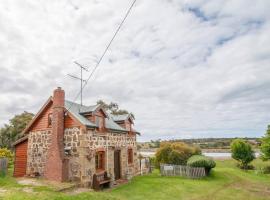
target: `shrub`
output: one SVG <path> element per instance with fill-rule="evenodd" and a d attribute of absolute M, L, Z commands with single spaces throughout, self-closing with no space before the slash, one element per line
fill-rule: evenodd
<path fill-rule="evenodd" d="M 248 169 L 248 165 L 251 161 L 255 159 L 255 154 L 253 150 L 252 149 L 251 145 L 249 144 L 245 141 L 241 139 L 235 139 L 231 144 L 231 146 L 232 158 L 240 162 L 240 168 L 244 169 Z"/>
<path fill-rule="evenodd" d="M 255 173 L 260 174 L 270 174 L 270 166 L 265 166 L 263 167 L 259 167 L 255 172 Z"/>
<path fill-rule="evenodd" d="M 262 141 L 260 148 L 262 156 L 261 154 L 262 161 L 263 160 L 265 161 L 270 159 L 270 125 L 268 125 L 268 128 L 266 132 L 264 137 L 261 139 L 261 143 Z"/>
<path fill-rule="evenodd" d="M 245 166 L 244 166 L 240 163 L 239 162 L 236 166 L 241 169 L 248 170 L 254 170 L 255 168 L 253 165 L 249 164 Z"/>
<path fill-rule="evenodd" d="M 197 147 L 190 146 L 184 143 L 180 142 L 175 142 L 177 143 L 162 143 L 156 154 L 156 162 L 157 166 L 159 166 L 161 162 L 162 163 L 180 165 L 185 165 L 187 161 L 192 155 L 196 155 L 201 154 L 201 152 L 199 148 Z"/>
<path fill-rule="evenodd" d="M 13 153 L 9 150 L 6 148 L 0 148 L 0 158 L 8 158 L 10 162 L 11 161 L 13 160 Z"/>
<path fill-rule="evenodd" d="M 212 158 L 201 155 L 195 155 L 191 157 L 190 157 L 187 162 L 187 165 L 193 167 L 201 167 L 205 168 L 206 175 L 210 175 L 209 174 L 212 168 L 214 168 L 216 165 L 215 161 Z"/>
<path fill-rule="evenodd" d="M 266 166 L 262 168 L 262 172 L 265 174 L 270 174 L 270 166 Z"/>
<path fill-rule="evenodd" d="M 152 167 L 153 165 L 155 168 L 159 168 L 158 167 L 156 160 L 156 157 L 150 157 L 150 162 Z"/>

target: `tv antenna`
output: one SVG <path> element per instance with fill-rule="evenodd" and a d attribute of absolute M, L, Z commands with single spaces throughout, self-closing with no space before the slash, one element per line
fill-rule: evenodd
<path fill-rule="evenodd" d="M 82 105 L 83 101 L 82 103 L 83 95 L 82 96 L 83 88 L 83 83 L 86 83 L 86 80 L 83 79 L 83 70 L 88 72 L 88 69 L 76 61 L 73 62 L 76 64 L 79 68 L 80 66 L 80 77 L 75 76 L 70 74 L 66 74 L 72 78 L 79 80 L 80 80 L 81 83 L 80 88 L 80 93 L 81 101 L 80 103 L 82 107 Z"/>

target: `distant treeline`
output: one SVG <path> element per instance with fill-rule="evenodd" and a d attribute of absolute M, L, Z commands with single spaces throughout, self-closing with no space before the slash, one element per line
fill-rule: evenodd
<path fill-rule="evenodd" d="M 198 146 L 202 149 L 228 149 L 230 148 L 230 144 L 235 138 L 198 138 L 196 139 L 182 139 L 166 140 L 162 140 L 160 139 L 156 140 L 152 140 L 149 142 L 142 142 L 138 144 L 138 148 L 140 149 L 159 148 L 161 143 L 164 142 L 172 142 L 170 143 L 177 142 L 182 142 L 193 145 L 197 145 Z M 249 142 L 254 148 L 258 148 L 260 144 L 260 138 L 242 138 Z"/>

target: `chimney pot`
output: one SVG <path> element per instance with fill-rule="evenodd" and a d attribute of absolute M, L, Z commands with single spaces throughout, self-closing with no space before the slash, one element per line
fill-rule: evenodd
<path fill-rule="evenodd" d="M 64 89 L 63 91 L 60 86 L 59 88 L 58 86 L 58 88 L 54 90 L 53 97 L 53 107 L 64 107 L 65 95 Z"/>

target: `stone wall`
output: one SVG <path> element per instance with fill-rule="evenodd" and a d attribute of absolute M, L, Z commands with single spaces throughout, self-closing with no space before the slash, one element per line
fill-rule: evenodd
<path fill-rule="evenodd" d="M 70 181 L 77 181 L 81 183 L 85 186 L 91 186 L 92 177 L 95 172 L 95 154 L 97 150 L 105 150 L 105 166 L 106 170 L 113 180 L 114 178 L 114 152 L 116 149 L 121 151 L 121 178 L 130 178 L 139 172 L 136 143 L 136 137 L 127 135 L 122 133 L 99 133 L 91 130 L 85 131 L 76 127 L 74 128 L 69 128 L 64 130 L 64 138 L 65 156 L 68 160 L 69 178 Z M 51 130 L 39 131 L 29 133 L 28 146 L 28 175 L 38 172 L 42 177 L 44 174 L 44 167 L 46 159 L 48 147 L 50 143 L 50 138 Z M 127 152 L 128 148 L 133 148 L 133 163 L 128 165 L 127 158 Z"/>
<path fill-rule="evenodd" d="M 46 160 L 47 154 L 47 150 L 49 146 L 51 141 L 50 136 L 52 132 L 50 131 L 52 130 L 42 130 L 44 131 L 40 131 L 30 132 L 28 136 L 28 142 L 27 161 L 27 170 L 26 174 L 31 176 L 34 175 L 38 175 L 43 176 L 44 174 L 44 168 Z"/>
<path fill-rule="evenodd" d="M 100 133 L 96 133 L 92 131 L 87 131 L 86 135 L 86 139 L 88 142 L 88 147 L 91 149 L 96 150 L 101 149 L 103 148 L 106 152 L 107 154 L 107 144 L 108 146 L 108 157 L 106 157 L 105 165 L 106 169 L 113 179 L 114 177 L 114 151 L 116 150 L 120 150 L 121 154 L 121 168 L 121 178 L 129 178 L 133 176 L 139 172 L 138 159 L 136 141 L 136 136 L 130 136 L 126 134 L 120 133 L 107 133 L 103 136 L 100 136 Z M 128 164 L 128 153 L 127 153 L 129 148 L 133 148 L 133 162 L 132 164 Z M 107 160 L 108 164 L 106 162 Z"/>
<path fill-rule="evenodd" d="M 73 156 L 77 157 L 78 155 L 78 148 L 80 145 L 79 136 L 80 138 L 80 129 L 75 127 L 73 128 L 71 128 L 65 129 L 64 134 L 64 146 L 70 148 L 70 155 Z"/>
<path fill-rule="evenodd" d="M 68 147 L 70 152 L 68 157 L 69 159 L 69 176 L 71 181 L 80 181 L 84 185 L 91 185 L 92 177 L 95 172 L 95 152 L 101 150 L 105 151 L 105 168 L 108 173 L 108 175 L 114 178 L 114 151 L 117 149 L 121 151 L 121 178 L 127 178 L 127 176 L 134 176 L 139 170 L 138 162 L 137 158 L 136 137 L 134 136 L 128 136 L 122 133 L 99 133 L 91 130 L 85 131 L 81 130 L 78 128 L 74 128 L 70 129 L 66 129 L 64 136 L 64 143 L 66 147 Z M 127 148 L 132 148 L 134 153 L 133 158 L 134 160 L 132 164 L 127 164 Z"/>
<path fill-rule="evenodd" d="M 71 128 L 65 129 L 64 136 L 64 144 L 66 151 L 65 150 L 66 155 L 66 159 L 67 157 L 69 161 L 69 167 L 68 165 L 69 173 L 69 180 L 72 181 L 80 181 L 82 177 L 82 171 L 83 161 L 80 159 L 82 152 L 80 152 L 81 148 L 80 149 L 81 143 L 81 132 L 79 128 L 75 127 L 73 128 Z"/>

